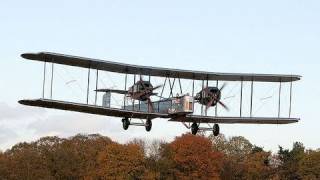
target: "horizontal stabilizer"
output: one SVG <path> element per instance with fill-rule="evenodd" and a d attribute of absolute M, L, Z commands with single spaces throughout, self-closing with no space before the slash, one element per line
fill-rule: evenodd
<path fill-rule="evenodd" d="M 94 91 L 101 92 L 108 92 L 122 94 L 128 94 L 128 91 L 123 90 L 111 89 L 97 89 Z"/>

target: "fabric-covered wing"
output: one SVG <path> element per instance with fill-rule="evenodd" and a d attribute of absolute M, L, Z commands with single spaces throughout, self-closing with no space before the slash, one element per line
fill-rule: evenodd
<path fill-rule="evenodd" d="M 222 117 L 206 116 L 194 115 L 190 115 L 188 116 L 174 119 L 170 119 L 169 121 L 186 122 L 192 122 L 211 123 L 230 124 L 285 124 L 294 123 L 299 121 L 299 119 L 295 118 L 285 118 L 257 117 Z"/>
<path fill-rule="evenodd" d="M 236 81 L 249 81 L 272 82 L 290 82 L 300 80 L 301 76 L 297 75 L 288 75 L 266 74 L 260 74 L 238 73 L 218 73 L 212 72 L 196 71 L 175 69 L 163 68 L 144 66 L 133 65 L 121 63 L 88 58 L 60 54 L 47 52 L 42 52 L 40 53 L 26 53 L 21 55 L 22 57 L 27 59 L 54 63 L 80 67 L 89 68 L 107 71 L 121 73 L 156 76 L 163 77 L 179 78 L 184 79 L 207 80 Z"/>
<path fill-rule="evenodd" d="M 134 118 L 145 119 L 149 118 L 152 119 L 160 117 L 163 118 L 167 118 L 167 114 L 153 113 L 142 112 L 136 111 L 125 110 L 116 108 L 110 108 L 85 104 L 68 102 L 64 101 L 60 101 L 45 99 L 36 99 L 34 100 L 20 100 L 19 103 L 24 105 L 41 107 L 57 109 L 64 110 L 79 112 L 106 116 L 123 117 Z"/>

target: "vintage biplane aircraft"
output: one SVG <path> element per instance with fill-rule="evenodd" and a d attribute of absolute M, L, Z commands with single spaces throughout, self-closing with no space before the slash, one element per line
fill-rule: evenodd
<path fill-rule="evenodd" d="M 139 126 L 144 126 L 147 131 L 151 130 L 153 120 L 157 118 L 164 118 L 170 121 L 181 122 L 185 126 L 191 130 L 192 134 L 196 134 L 199 130 L 206 131 L 212 131 L 216 137 L 220 131 L 219 124 L 223 123 L 230 124 L 236 123 L 251 124 L 286 124 L 298 122 L 299 118 L 291 118 L 292 90 L 292 82 L 300 80 L 301 76 L 297 75 L 256 74 L 234 73 L 221 73 L 173 69 L 133 65 L 121 63 L 67 55 L 47 52 L 41 52 L 39 53 L 26 53 L 21 55 L 24 59 L 40 61 L 44 62 L 43 97 L 39 99 L 27 100 L 20 100 L 19 103 L 26 105 L 87 113 L 107 116 L 122 117 L 123 129 L 127 130 L 130 125 Z M 46 63 L 59 64 L 84 68 L 88 68 L 88 78 L 87 99 L 87 103 L 79 103 L 57 100 L 50 98 L 44 98 L 44 91 Z M 279 109 L 277 117 L 254 117 L 252 114 L 252 104 L 253 82 L 268 82 L 279 83 Z M 226 84 L 218 88 L 218 81 L 235 81 L 241 83 L 241 89 L 239 109 L 239 116 L 218 116 L 216 112 L 214 116 L 207 116 L 207 110 L 211 107 L 220 105 L 227 110 L 229 109 L 225 103 L 221 100 L 223 90 Z M 96 78 L 98 79 L 99 71 L 104 71 L 125 74 L 125 86 L 124 90 L 116 89 L 98 89 L 98 80 L 96 81 L 95 100 L 94 104 L 89 104 L 89 94 L 90 70 L 96 70 Z M 290 83 L 290 96 L 289 117 L 280 117 L 280 106 L 281 100 L 280 95 L 282 83 Z M 242 110 L 243 82 L 251 82 L 251 91 L 250 116 L 242 116 Z M 110 106 L 110 101 L 111 93 L 121 94 L 132 99 L 132 104 L 126 104 L 124 100 L 122 108 L 115 108 Z M 182 89 L 180 79 L 192 80 L 192 92 L 182 94 Z M 150 77 L 160 77 L 164 78 L 164 84 L 153 86 L 150 82 Z M 180 85 L 181 95 L 174 96 L 172 90 L 176 79 Z M 195 94 L 194 81 L 202 81 L 202 90 Z M 131 87 L 127 89 L 127 75 L 134 75 L 134 83 Z M 97 92 L 104 92 L 102 105 L 97 104 Z M 196 102 L 202 106 L 200 115 L 194 114 L 194 108 Z M 163 97 L 163 91 L 166 86 L 168 80 L 170 93 L 168 97 Z M 208 86 L 209 81 L 215 81 L 217 86 Z M 132 119 L 141 119 L 142 123 L 135 123 Z M 159 97 L 158 101 L 152 101 L 152 96 Z M 142 76 L 148 76 L 149 80 L 143 80 Z M 162 90 L 160 94 L 154 91 L 161 88 Z M 208 127 L 199 126 L 202 124 L 208 125 Z M 136 76 L 141 77 L 136 82 Z M 52 89 L 52 78 L 51 80 L 51 91 Z M 135 103 L 136 99 L 140 103 Z"/>

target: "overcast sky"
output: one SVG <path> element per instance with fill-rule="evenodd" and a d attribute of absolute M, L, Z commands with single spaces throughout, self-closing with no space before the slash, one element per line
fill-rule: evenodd
<path fill-rule="evenodd" d="M 221 132 L 228 136 L 240 135 L 269 150 L 276 150 L 279 144 L 289 148 L 294 141 L 302 141 L 307 148 L 320 148 L 319 129 L 320 123 L 318 116 L 320 97 L 319 75 L 320 63 L 320 1 L 291 0 L 283 1 L 171 1 L 167 0 L 155 1 L 87 1 L 79 0 L 69 1 L 57 0 L 48 2 L 32 0 L 26 1 L 2 0 L 0 4 L 0 91 L 0 149 L 4 150 L 21 141 L 31 141 L 46 135 L 72 136 L 78 133 L 100 133 L 123 143 L 132 138 L 160 139 L 171 140 L 176 136 L 188 131 L 182 124 L 169 122 L 165 120 L 154 120 L 152 131 L 148 133 L 140 127 L 130 127 L 128 131 L 122 131 L 120 118 L 105 117 L 47 109 L 25 107 L 16 103 L 20 99 L 41 97 L 42 64 L 38 62 L 26 61 L 20 57 L 20 53 L 46 51 L 104 59 L 133 64 L 219 72 L 233 72 L 299 74 L 303 76 L 302 80 L 294 84 L 293 116 L 302 118 L 299 123 L 288 125 L 221 125 Z M 67 67 L 57 67 L 54 84 L 54 99 L 70 99 L 85 102 L 85 79 L 86 71 Z M 263 114 L 270 113 L 274 115 L 277 108 L 277 85 L 259 84 L 260 88 L 255 95 L 254 112 Z M 237 99 L 239 95 L 239 84 L 229 82 L 226 94 L 234 97 L 226 100 L 232 110 L 230 113 L 237 114 Z M 121 76 L 105 73 L 101 78 L 100 86 L 123 88 Z M 287 104 L 283 102 L 282 116 L 287 116 Z M 284 92 L 288 92 L 288 85 L 284 85 L 283 95 L 288 99 Z M 190 82 L 183 82 L 184 87 L 190 87 Z M 222 109 L 220 114 L 226 114 Z"/>

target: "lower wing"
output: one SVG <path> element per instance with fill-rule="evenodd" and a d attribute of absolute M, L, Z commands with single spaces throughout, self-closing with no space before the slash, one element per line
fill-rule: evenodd
<path fill-rule="evenodd" d="M 208 116 L 192 115 L 188 115 L 184 117 L 174 118 L 173 118 L 168 121 L 184 122 L 191 122 L 206 123 L 210 123 L 229 124 L 284 124 L 295 123 L 299 121 L 301 119 L 295 118 L 284 118 L 264 117 L 222 117 Z"/>
<path fill-rule="evenodd" d="M 100 115 L 108 116 L 121 117 L 133 118 L 144 119 L 165 118 L 169 118 L 167 114 L 158 113 L 154 113 L 138 111 L 127 110 L 123 109 L 106 107 L 79 103 L 75 103 L 71 102 L 61 101 L 46 99 L 36 99 L 32 100 L 20 100 L 19 103 L 25 105 L 32 106 L 49 108 L 56 109 L 71 111 L 86 113 Z"/>

